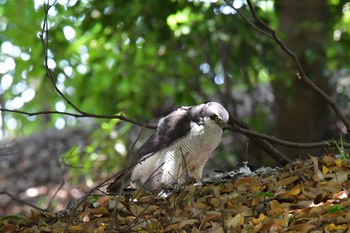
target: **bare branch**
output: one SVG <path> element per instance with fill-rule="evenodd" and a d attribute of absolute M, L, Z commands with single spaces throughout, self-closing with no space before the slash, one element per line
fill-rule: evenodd
<path fill-rule="evenodd" d="M 247 23 L 253 28 L 262 34 L 274 40 L 287 55 L 291 57 L 291 58 L 297 66 L 298 72 L 296 75 L 299 79 L 303 81 L 313 90 L 323 98 L 324 98 L 326 102 L 330 105 L 333 110 L 343 122 L 346 127 L 349 133 L 350 127 L 350 122 L 338 107 L 335 101 L 329 96 L 320 88 L 312 81 L 307 77 L 301 64 L 295 53 L 288 48 L 285 44 L 277 35 L 276 31 L 274 30 L 261 19 L 257 14 L 251 0 L 247 0 L 248 5 L 254 19 L 261 25 L 262 25 L 263 29 L 260 28 L 250 20 L 230 3 L 226 0 L 224 2 L 238 12 L 238 13 L 246 23 Z"/>
<path fill-rule="evenodd" d="M 268 141 L 272 143 L 288 147 L 303 148 L 316 148 L 333 147 L 337 147 L 337 145 L 335 141 L 331 140 L 320 142 L 308 143 L 292 142 L 284 140 L 279 139 L 274 137 L 267 136 L 267 135 L 256 132 L 252 130 L 245 129 L 237 125 L 233 125 L 232 128 L 230 126 L 228 129 L 241 133 L 247 136 L 252 136 L 254 137 L 263 139 Z M 343 142 L 342 146 L 348 148 L 350 148 L 350 143 L 347 143 Z"/>
<path fill-rule="evenodd" d="M 55 90 L 58 94 L 61 97 L 66 101 L 68 105 L 70 105 L 73 109 L 82 114 L 84 114 L 84 112 L 80 110 L 77 106 L 70 101 L 57 86 L 55 82 L 55 80 L 50 69 L 48 65 L 48 52 L 49 47 L 48 45 L 49 41 L 49 37 L 48 16 L 48 12 L 52 6 L 56 4 L 56 0 L 51 6 L 47 3 L 44 4 L 44 12 L 45 14 L 44 21 L 42 29 L 40 36 L 41 44 L 42 42 L 44 60 L 44 64 L 46 72 L 46 76 L 54 86 Z"/>
<path fill-rule="evenodd" d="M 77 113 L 64 112 L 60 111 L 45 111 L 33 112 L 29 112 L 18 110 L 13 110 L 2 108 L 0 108 L 0 111 L 5 112 L 19 113 L 20 114 L 27 115 L 28 117 L 32 116 L 41 115 L 56 114 L 70 116 L 77 118 L 87 118 L 87 117 L 99 119 L 117 119 L 137 125 L 146 128 L 152 129 L 156 129 L 158 127 L 156 126 L 145 123 L 141 123 L 126 117 L 122 114 L 112 115 L 102 115 L 94 114 L 83 112 L 77 114 Z"/>
<path fill-rule="evenodd" d="M 63 160 L 64 160 L 62 156 L 61 161 L 61 183 L 57 190 L 54 193 L 52 197 L 51 197 L 46 209 L 49 210 L 55 197 L 57 196 L 58 192 L 62 189 L 65 184 L 64 175 L 65 175 L 64 168 L 65 164 Z"/>
<path fill-rule="evenodd" d="M 273 146 L 267 141 L 261 138 L 247 134 L 246 136 L 251 140 L 257 144 L 261 149 L 267 153 L 276 161 L 281 164 L 286 164 L 291 162 L 291 159 Z M 244 122 L 240 121 L 236 118 L 235 117 L 230 115 L 229 121 L 229 125 L 233 126 L 236 125 L 243 129 L 250 130 L 251 132 L 251 128 Z M 227 128 L 230 129 L 230 127 Z"/>
<path fill-rule="evenodd" d="M 9 196 L 10 198 L 19 203 L 25 205 L 30 206 L 32 208 L 42 212 L 45 212 L 45 210 L 41 208 L 26 202 L 20 199 L 15 197 L 9 193 L 4 191 L 2 192 L 0 192 L 0 196 L 3 195 Z"/>

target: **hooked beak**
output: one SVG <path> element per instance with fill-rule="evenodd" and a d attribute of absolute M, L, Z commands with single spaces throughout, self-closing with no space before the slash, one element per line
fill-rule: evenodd
<path fill-rule="evenodd" d="M 222 120 L 221 119 L 217 121 L 218 125 L 220 126 L 223 131 L 225 131 L 226 127 L 226 123 Z"/>

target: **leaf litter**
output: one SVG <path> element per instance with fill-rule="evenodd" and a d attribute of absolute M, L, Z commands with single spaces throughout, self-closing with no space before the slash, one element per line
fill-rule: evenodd
<path fill-rule="evenodd" d="M 41 212 L 34 210 L 26 216 L 12 215 L 6 216 L 0 219 L 0 232 L 52 232 L 56 233 L 67 232 L 89 232 L 93 233 L 114 232 L 209 232 L 217 233 L 226 232 L 325 232 L 350 232 L 350 201 L 348 193 L 350 189 L 350 161 L 346 158 L 337 158 L 330 156 L 325 156 L 321 158 L 310 156 L 308 160 L 299 160 L 287 165 L 282 169 L 260 169 L 256 171 L 232 176 L 233 178 L 218 179 L 214 182 L 205 182 L 201 185 L 187 185 L 169 194 L 165 199 L 155 193 L 138 190 L 123 195 L 115 196 L 105 195 L 89 199 L 80 207 L 74 210 L 65 210 L 57 213 L 49 212 Z"/>

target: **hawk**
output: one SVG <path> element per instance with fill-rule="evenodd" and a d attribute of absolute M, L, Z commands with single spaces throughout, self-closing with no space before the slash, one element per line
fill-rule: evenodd
<path fill-rule="evenodd" d="M 214 102 L 208 102 L 196 106 L 182 107 L 172 112 L 159 120 L 158 126 L 155 132 L 140 148 L 136 153 L 136 164 L 131 172 L 130 183 L 130 188 L 142 188 L 146 190 L 154 190 L 163 187 L 170 187 L 185 183 L 189 177 L 193 178 L 197 181 L 201 180 L 204 167 L 212 153 L 221 141 L 222 134 L 229 119 L 229 115 L 227 111 L 221 104 Z M 120 182 L 119 177 L 107 187 L 108 192 L 113 193 L 119 191 Z"/>

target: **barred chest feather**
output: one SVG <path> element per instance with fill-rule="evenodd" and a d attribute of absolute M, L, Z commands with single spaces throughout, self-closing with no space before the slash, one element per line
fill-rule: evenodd
<path fill-rule="evenodd" d="M 206 163 L 212 153 L 217 147 L 221 140 L 222 133 L 222 129 L 218 127 L 211 127 L 207 125 L 198 125 L 194 123 L 191 129 L 191 133 L 189 134 L 177 143 L 176 147 L 178 147 L 176 151 L 179 153 L 181 153 L 181 149 L 185 156 L 187 166 L 190 168 L 202 162 Z M 181 159 L 183 158 L 181 154 L 179 154 Z"/>
<path fill-rule="evenodd" d="M 191 128 L 191 132 L 181 139 L 180 139 L 167 148 L 160 152 L 160 159 L 158 162 L 157 166 L 161 166 L 163 163 L 163 174 L 162 183 L 173 183 L 175 175 L 178 179 L 182 179 L 187 171 L 188 175 L 194 178 L 198 181 L 202 178 L 202 172 L 205 165 L 209 158 L 220 142 L 223 130 L 220 127 L 206 124 L 200 125 L 192 122 Z M 172 175 L 167 176 L 168 173 Z"/>

